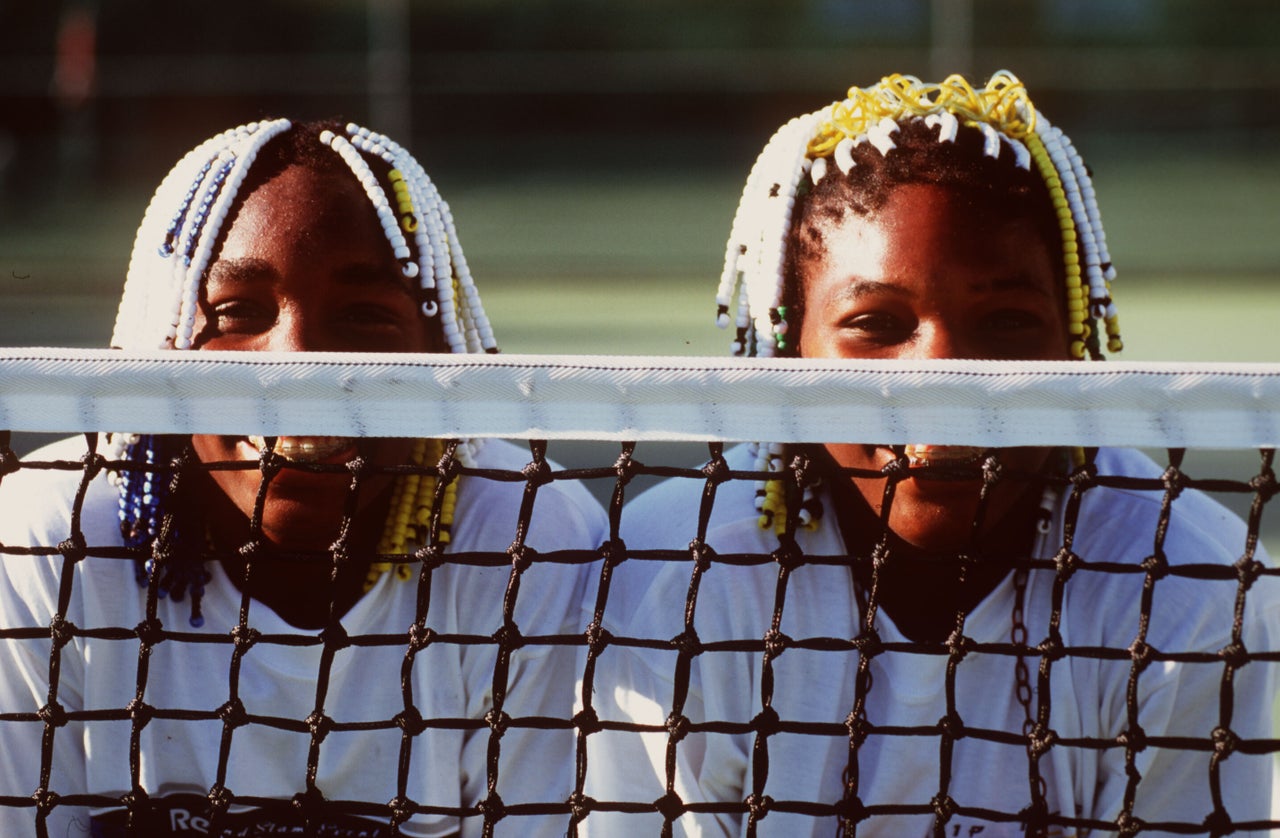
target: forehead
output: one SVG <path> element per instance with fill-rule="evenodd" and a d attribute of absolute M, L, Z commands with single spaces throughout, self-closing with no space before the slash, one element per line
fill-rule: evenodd
<path fill-rule="evenodd" d="M 810 222 L 818 245 L 797 266 L 805 297 L 812 298 L 818 283 L 845 284 L 854 278 L 910 284 L 918 293 L 949 293 L 966 286 L 1019 277 L 1057 295 L 1057 258 L 1021 203 L 1008 204 L 965 189 L 929 184 L 903 184 L 892 189 L 882 205 L 863 215 L 849 209 L 837 217 L 826 216 Z"/>
<path fill-rule="evenodd" d="M 304 247 L 318 258 L 363 251 L 366 259 L 391 262 L 393 257 L 368 197 L 354 178 L 340 173 L 320 172 L 298 165 L 291 165 L 257 186 L 239 201 L 239 207 L 228 220 L 229 226 L 224 232 L 219 259 L 250 250 L 271 250 L 283 247 Z"/>

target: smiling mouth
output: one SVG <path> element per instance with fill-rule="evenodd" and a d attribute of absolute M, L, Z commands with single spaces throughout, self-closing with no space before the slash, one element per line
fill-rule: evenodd
<path fill-rule="evenodd" d="M 293 462 L 312 462 L 333 461 L 336 455 L 355 454 L 355 444 L 353 438 L 330 436 L 280 436 L 274 438 L 274 453 Z M 264 436 L 249 436 L 248 443 L 260 453 L 268 449 L 267 440 Z"/>
<path fill-rule="evenodd" d="M 954 446 L 919 444 L 909 444 L 904 447 L 910 469 L 945 466 L 964 466 L 974 464 L 981 459 L 985 449 L 967 446 Z"/>

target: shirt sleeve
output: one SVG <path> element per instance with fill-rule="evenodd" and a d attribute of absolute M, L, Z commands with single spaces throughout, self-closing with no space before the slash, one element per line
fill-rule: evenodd
<path fill-rule="evenodd" d="M 61 795 L 83 793 L 87 785 L 79 722 L 49 726 L 40 718 L 52 699 L 63 713 L 81 708 L 82 675 L 80 654 L 55 654 L 49 628 L 56 612 L 62 575 L 75 569 L 60 556 L 31 556 L 31 548 L 55 547 L 68 537 L 71 498 L 79 481 L 75 472 L 32 472 L 9 474 L 0 484 L 0 559 L 0 669 L 0 803 L 0 834 L 7 836 L 36 835 L 35 806 L 15 805 L 21 800 L 32 800 L 41 783 L 42 771 L 49 769 L 48 791 Z M 46 821 L 49 835 L 88 835 L 88 812 L 61 804 L 52 809 Z M 56 695 L 50 692 L 51 672 L 56 673 Z M 52 733 L 52 742 L 46 759 L 46 735 Z"/>
<path fill-rule="evenodd" d="M 1249 580 L 1240 571 L 1247 548 L 1247 529 L 1238 518 L 1204 495 L 1190 491 L 1174 500 L 1161 550 L 1170 570 L 1166 573 L 1129 575 L 1131 594 L 1125 602 L 1098 600 L 1090 606 L 1126 628 L 1113 630 L 1108 647 L 1131 650 L 1138 635 L 1141 581 L 1149 587 L 1145 640 L 1152 653 L 1149 664 L 1125 667 L 1130 683 L 1111 690 L 1110 728 L 1101 735 L 1125 733 L 1134 746 L 1128 750 L 1120 742 L 1099 752 L 1099 785 L 1093 797 L 1092 817 L 1113 823 L 1130 804 L 1132 816 L 1148 824 L 1204 824 L 1208 818 L 1229 818 L 1232 824 L 1262 823 L 1272 817 L 1273 713 L 1280 663 L 1252 658 L 1259 653 L 1274 653 L 1280 643 L 1280 579 L 1265 574 Z M 1154 536 L 1160 501 L 1159 493 L 1115 492 L 1108 500 L 1108 510 L 1089 526 L 1091 542 L 1082 546 L 1085 558 L 1141 563 L 1157 552 Z M 1260 544 L 1253 557 L 1259 568 L 1272 566 Z M 1269 830 L 1240 828 L 1232 834 L 1265 835 Z M 1138 737 L 1132 737 L 1131 706 L 1136 710 Z"/>
<path fill-rule="evenodd" d="M 596 660 L 591 701 L 602 728 L 587 738 L 586 795 L 602 806 L 587 817 L 583 825 L 587 836 L 660 834 L 664 820 L 658 801 L 668 795 L 668 782 L 682 805 L 740 801 L 744 798 L 751 737 L 673 727 L 668 722 L 675 716 L 678 652 L 674 649 L 611 642 Z M 605 628 L 615 635 L 641 641 L 669 641 L 683 631 L 681 617 L 690 575 L 683 563 L 670 565 L 653 574 L 645 595 L 619 601 L 636 606 L 615 611 L 606 621 Z M 751 672 L 732 662 L 725 671 L 708 672 L 706 655 L 699 655 L 689 662 L 688 683 L 679 706 L 679 715 L 692 724 L 716 720 L 744 718 L 750 710 L 736 701 L 751 691 L 720 691 L 709 705 L 702 683 L 750 683 Z M 740 817 L 733 814 L 702 812 L 685 814 L 673 822 L 674 836 L 725 836 L 738 834 Z M 709 607 L 703 613 L 723 613 Z M 713 602 L 714 592 L 703 592 Z"/>
<path fill-rule="evenodd" d="M 511 568 L 495 568 L 496 573 L 470 574 L 485 581 L 465 594 L 472 602 L 459 604 L 473 615 L 482 613 L 485 633 L 501 629 L 503 600 L 513 594 L 512 617 L 523 641 L 501 661 L 497 647 L 488 645 L 464 651 L 469 717 L 485 722 L 464 736 L 461 773 L 463 806 L 474 805 L 490 798 L 489 780 L 496 769 L 495 793 L 509 814 L 496 823 L 495 835 L 557 838 L 567 833 L 569 817 L 562 809 L 574 791 L 577 733 L 567 722 L 573 717 L 583 625 L 580 608 L 598 564 L 567 557 L 540 559 L 545 554 L 564 551 L 597 551 L 607 536 L 606 518 L 601 508 L 579 483 L 557 481 L 538 487 L 524 543 L 535 552 L 532 562 L 521 570 L 517 588 L 511 586 Z M 517 483 L 500 484 L 479 479 L 459 493 L 459 518 L 471 533 L 454 545 L 461 550 L 505 551 L 515 538 L 524 485 Z M 481 835 L 483 817 L 463 818 L 462 835 Z M 503 452 L 505 468 L 521 467 L 513 452 Z M 504 686 L 501 713 L 496 713 L 495 689 Z M 558 813 L 538 813 L 553 806 L 562 808 Z M 566 639 L 558 643 L 547 638 L 559 635 Z"/>

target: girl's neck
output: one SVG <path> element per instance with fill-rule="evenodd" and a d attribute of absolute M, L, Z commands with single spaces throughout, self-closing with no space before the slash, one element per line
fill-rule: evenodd
<path fill-rule="evenodd" d="M 271 538 L 269 533 L 254 532 L 249 521 L 208 478 L 197 494 L 201 500 L 198 511 L 210 547 L 236 588 L 272 610 L 289 624 L 301 629 L 317 630 L 346 615 L 364 593 L 364 584 L 390 507 L 389 489 L 360 510 L 345 538 L 341 538 L 340 522 L 335 521 L 333 531 L 312 533 L 305 541 L 281 544 Z"/>
<path fill-rule="evenodd" d="M 1012 570 L 1011 562 L 1032 556 L 1042 509 L 1043 480 L 1028 481 L 1013 505 L 1000 521 L 993 521 L 971 549 L 948 552 L 925 551 L 902 540 L 887 529 L 854 485 L 836 471 L 835 465 L 827 460 L 823 466 L 838 527 L 851 561 L 854 583 L 860 603 L 867 603 L 874 592 L 876 606 L 883 610 L 906 637 L 917 642 L 944 642 L 958 626 L 959 621 L 991 593 Z M 884 560 L 878 570 L 874 568 L 873 558 L 882 542 Z"/>

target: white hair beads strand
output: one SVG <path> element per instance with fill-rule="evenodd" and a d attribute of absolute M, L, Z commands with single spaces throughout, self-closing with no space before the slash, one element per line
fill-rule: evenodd
<path fill-rule="evenodd" d="M 236 132 L 235 137 L 244 147 L 238 150 L 228 149 L 224 154 L 230 158 L 221 171 L 225 172 L 222 183 L 210 184 L 208 235 L 202 235 L 200 230 L 193 231 L 193 237 L 198 243 L 183 279 L 177 330 L 174 340 L 174 349 L 191 349 L 200 288 L 227 215 L 261 148 L 273 138 L 291 127 L 289 120 L 276 120 L 255 131 Z"/>
<path fill-rule="evenodd" d="M 200 291 L 227 218 L 263 146 L 294 126 L 288 119 L 249 123 L 221 132 L 185 154 L 164 178 L 148 205 L 136 235 L 110 345 L 127 349 L 190 349 L 194 343 Z M 403 275 L 414 280 L 423 293 L 421 317 L 439 322 L 450 352 L 495 352 L 498 347 L 459 241 L 450 210 L 419 162 L 402 147 L 385 137 L 355 125 L 347 125 L 344 131 L 325 131 L 318 138 L 341 158 L 365 192 Z M 398 214 L 400 189 L 394 180 L 384 185 L 370 167 L 366 154 L 381 160 L 398 172 L 412 210 L 410 219 Z M 109 435 L 109 458 L 119 459 L 138 435 L 119 433 Z M 457 448 L 458 457 L 468 465 L 478 445 L 468 440 Z"/>
<path fill-rule="evenodd" d="M 421 218 L 428 226 L 427 237 L 435 254 L 435 282 L 444 332 L 452 352 L 491 352 L 497 349 L 490 323 L 484 310 L 456 233 L 451 210 L 418 162 L 400 146 L 388 138 L 351 124 L 347 126 L 348 133 L 378 145 L 384 160 L 402 171 Z M 440 258 L 447 253 L 450 259 Z"/>

